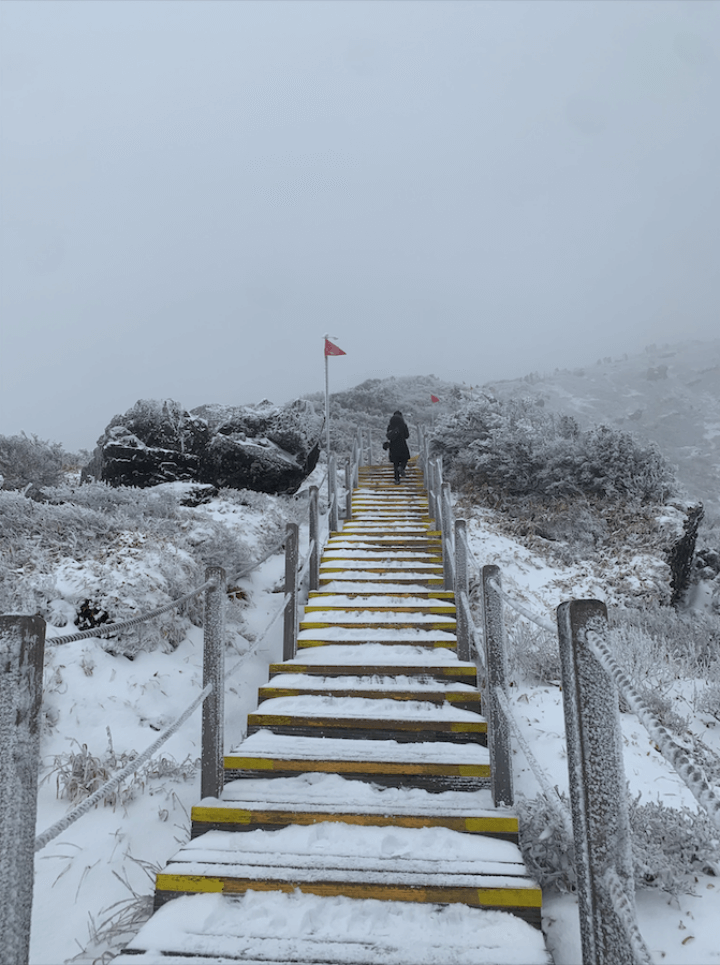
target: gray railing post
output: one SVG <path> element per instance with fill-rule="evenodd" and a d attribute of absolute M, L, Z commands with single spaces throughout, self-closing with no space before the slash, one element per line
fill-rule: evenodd
<path fill-rule="evenodd" d="M 40 616 L 0 615 L 0 787 L 0 940 L 3 961 L 11 965 L 27 965 L 29 954 L 34 875 L 34 848 L 39 764 L 40 718 L 43 684 L 45 621 Z"/>
<path fill-rule="evenodd" d="M 311 552 L 309 575 L 309 587 L 310 591 L 317 591 L 319 587 L 320 534 L 319 517 L 319 494 L 318 487 L 312 485 L 309 489 L 309 540 L 312 547 Z"/>
<path fill-rule="evenodd" d="M 371 434 L 369 426 L 366 430 L 367 436 L 367 449 L 368 453 L 367 462 L 368 465 L 372 465 L 372 451 Z"/>
<path fill-rule="evenodd" d="M 470 615 L 466 609 L 469 587 L 467 561 L 467 546 L 466 542 L 467 526 L 465 519 L 456 519 L 455 524 L 455 584 L 457 655 L 459 660 L 470 661 L 470 636 L 469 621 Z"/>
<path fill-rule="evenodd" d="M 507 674 L 507 655 L 505 641 L 505 631 L 501 597 L 491 585 L 494 582 L 501 586 L 500 569 L 494 565 L 485 565 L 482 572 L 485 652 L 487 673 L 486 716 L 488 723 L 488 746 L 490 753 L 491 779 L 493 799 L 496 806 L 500 804 L 512 805 L 514 799 L 509 725 L 496 694 L 496 688 L 505 689 Z"/>
<path fill-rule="evenodd" d="M 452 592 L 454 588 L 453 541 L 454 535 L 452 517 L 452 507 L 449 483 L 443 483 L 440 494 L 442 529 L 443 567 L 444 577 L 444 590 Z"/>
<path fill-rule="evenodd" d="M 435 522 L 435 529 L 441 529 L 441 520 L 439 519 L 438 506 L 436 492 L 436 482 L 435 459 L 429 459 L 426 465 L 426 487 L 428 492 L 429 512 L 430 516 Z"/>
<path fill-rule="evenodd" d="M 329 528 L 330 532 L 337 532 L 339 529 L 339 518 L 337 468 L 337 459 L 335 454 L 330 454 L 328 470 L 329 502 Z"/>
<path fill-rule="evenodd" d="M 285 594 L 290 595 L 290 599 L 286 603 L 284 615 L 283 660 L 291 660 L 295 657 L 297 622 L 297 603 L 298 589 L 297 584 L 298 562 L 298 527 L 296 523 L 288 523 L 286 530 L 285 557 Z"/>
<path fill-rule="evenodd" d="M 345 520 L 350 520 L 352 516 L 352 501 L 353 479 L 353 472 L 351 466 L 351 462 L 346 460 L 344 472 L 345 478 L 346 499 L 345 500 Z"/>
<path fill-rule="evenodd" d="M 224 608 L 227 594 L 225 570 L 219 566 L 207 566 L 204 579 L 214 581 L 213 586 L 207 589 L 205 594 L 203 672 L 203 688 L 212 683 L 213 689 L 204 701 L 202 709 L 201 776 L 201 796 L 217 798 L 221 795 L 224 785 Z"/>
<path fill-rule="evenodd" d="M 607 612 L 604 603 L 596 600 L 571 600 L 560 605 L 557 609 L 574 844 L 578 891 L 583 965 L 633 965 L 635 958 L 626 931 L 603 882 L 606 872 L 616 872 L 633 910 L 635 905 L 628 809 L 616 686 L 587 645 L 587 629 L 590 622 L 607 622 Z"/>
<path fill-rule="evenodd" d="M 364 447 L 364 441 L 363 432 L 362 428 L 357 428 L 357 438 L 359 458 L 359 465 L 363 466 L 366 465 Z"/>

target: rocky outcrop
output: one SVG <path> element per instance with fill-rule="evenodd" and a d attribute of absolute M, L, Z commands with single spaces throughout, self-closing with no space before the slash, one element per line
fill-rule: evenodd
<path fill-rule="evenodd" d="M 671 546 L 668 555 L 668 561 L 671 572 L 671 594 L 670 605 L 676 608 L 680 607 L 690 586 L 693 573 L 693 564 L 699 526 L 704 516 L 704 508 L 702 503 L 687 504 L 681 533 Z"/>
<path fill-rule="evenodd" d="M 281 407 L 265 401 L 256 406 L 237 407 L 214 405 L 201 406 L 189 412 L 173 401 L 140 400 L 124 415 L 114 417 L 101 438 L 84 476 L 100 479 L 114 486 L 127 485 L 143 488 L 176 481 L 195 481 L 213 486 L 255 490 L 274 494 L 295 492 L 317 463 L 322 422 L 312 403 L 300 399 Z"/>

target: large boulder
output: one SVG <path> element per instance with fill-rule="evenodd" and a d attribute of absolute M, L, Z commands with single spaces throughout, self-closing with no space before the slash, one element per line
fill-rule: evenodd
<path fill-rule="evenodd" d="M 140 400 L 124 415 L 114 417 L 100 439 L 86 474 L 114 485 L 130 485 L 142 488 L 175 481 L 196 481 L 214 486 L 248 489 L 270 493 L 291 493 L 296 491 L 304 479 L 314 468 L 318 459 L 322 421 L 311 402 L 298 400 L 283 406 L 275 406 L 268 402 L 242 407 L 205 405 L 188 412 L 174 401 Z"/>

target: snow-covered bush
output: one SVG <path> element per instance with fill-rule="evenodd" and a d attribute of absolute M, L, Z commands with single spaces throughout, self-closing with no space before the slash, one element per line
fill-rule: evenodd
<path fill-rule="evenodd" d="M 202 583 L 207 563 L 223 564 L 230 577 L 246 565 L 250 557 L 247 547 L 224 522 L 203 511 L 179 506 L 174 492 L 113 488 L 99 482 L 75 488 L 65 485 L 43 490 L 47 502 L 34 502 L 17 493 L 0 492 L 0 537 L 4 543 L 0 562 L 0 612 L 40 613 L 53 626 L 73 628 L 81 623 L 81 613 L 98 621 L 107 616 L 111 623 L 133 618 L 183 595 Z M 181 611 L 172 610 L 150 622 L 140 624 L 106 640 L 106 649 L 131 656 L 141 649 L 174 648 L 184 636 L 190 623 L 201 625 L 203 596 L 191 600 Z M 240 618 L 240 609 L 229 607 L 229 619 Z"/>
<path fill-rule="evenodd" d="M 604 426 L 582 431 L 571 417 L 550 413 L 530 400 L 500 400 L 484 398 L 466 405 L 437 425 L 431 439 L 431 452 L 443 455 L 446 469 L 455 484 L 496 498 L 515 497 L 557 498 L 582 495 L 589 497 L 663 502 L 674 489 L 674 476 L 656 445 L 639 443 L 631 434 Z"/>
<path fill-rule="evenodd" d="M 703 872 L 715 875 L 720 874 L 720 835 L 706 814 L 685 808 L 667 808 L 660 802 L 641 803 L 639 797 L 629 800 L 629 808 L 635 888 L 658 888 L 673 895 L 693 893 L 697 872 Z M 573 841 L 556 809 L 550 807 L 543 794 L 531 799 L 519 799 L 518 806 L 520 833 L 520 845 L 528 871 L 543 888 L 554 888 L 562 892 L 574 892 L 577 884 Z M 569 811 L 569 801 L 561 794 L 563 805 Z"/>
<path fill-rule="evenodd" d="M 61 445 L 39 439 L 36 435 L 28 436 L 24 433 L 14 436 L 0 436 L 0 488 L 7 490 L 18 490 L 32 484 L 38 487 L 55 484 L 60 481 L 64 454 Z"/>

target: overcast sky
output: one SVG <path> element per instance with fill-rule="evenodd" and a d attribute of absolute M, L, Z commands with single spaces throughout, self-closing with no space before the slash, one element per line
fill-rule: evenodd
<path fill-rule="evenodd" d="M 331 391 L 387 375 L 429 374 L 475 384 L 642 350 L 648 342 L 717 335 L 720 268 L 720 4 L 713 2 L 577 2 L 440 0 L 120 2 L 0 2 L 2 86 L 2 314 L 0 334 L 0 434 L 24 431 L 74 447 L 92 447 L 110 418 L 142 398 L 173 398 L 190 408 L 202 403 L 280 402 L 323 387 L 322 334 L 331 333 L 348 356 L 331 359 Z"/>

